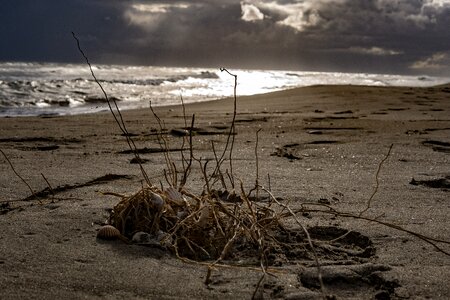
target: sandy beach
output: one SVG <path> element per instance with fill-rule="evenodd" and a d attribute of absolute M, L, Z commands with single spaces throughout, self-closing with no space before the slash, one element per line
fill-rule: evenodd
<path fill-rule="evenodd" d="M 256 132 L 260 129 L 257 148 L 260 183 L 268 187 L 279 200 L 293 209 L 299 209 L 302 203 L 325 204 L 340 212 L 357 215 L 367 207 L 369 198 L 376 191 L 364 216 L 380 222 L 372 222 L 348 216 L 318 213 L 299 214 L 298 219 L 318 237 L 329 241 L 350 230 L 351 238 L 340 241 L 341 250 L 324 246 L 319 256 L 326 293 L 340 299 L 450 299 L 450 251 L 450 85 L 423 88 L 347 86 L 315 86 L 238 98 L 235 141 L 233 153 L 234 175 L 250 187 L 256 180 Z M 0 299 L 251 299 L 261 274 L 258 268 L 218 267 L 212 273 L 210 283 L 206 285 L 207 266 L 183 262 L 163 249 L 96 239 L 97 230 L 104 224 L 119 198 L 104 193 L 132 194 L 142 188 L 143 180 L 138 164 L 133 163 L 125 138 L 109 112 L 60 117 L 56 116 L 0 118 L 0 147 L 16 170 L 40 197 L 33 199 L 30 190 L 14 172 L 6 159 L 0 155 Z M 267 276 L 256 296 L 260 298 L 303 299 L 320 299 L 322 295 L 317 284 L 317 269 L 313 259 L 300 258 L 280 263 L 272 275 Z M 193 149 L 198 157 L 214 160 L 211 140 L 219 150 L 224 147 L 233 115 L 233 98 L 186 105 L 186 116 L 195 115 L 196 133 L 193 137 Z M 122 112 L 126 125 L 144 160 L 143 166 L 154 184 L 164 181 L 165 161 L 157 138 L 158 124 L 149 108 Z M 175 133 L 185 126 L 182 106 L 154 108 L 163 121 L 174 160 L 178 164 L 182 138 Z M 204 185 L 197 165 L 187 185 L 193 193 L 199 193 Z M 432 244 L 395 226 L 429 238 Z"/>

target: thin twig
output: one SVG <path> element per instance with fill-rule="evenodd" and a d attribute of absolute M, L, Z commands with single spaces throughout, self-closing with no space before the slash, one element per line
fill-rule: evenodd
<path fill-rule="evenodd" d="M 256 169 L 256 179 L 255 184 L 257 188 L 256 193 L 256 199 L 258 202 L 259 198 L 259 158 L 258 154 L 259 142 L 259 134 L 262 129 L 261 128 L 257 130 L 256 135 L 255 151 Z"/>
<path fill-rule="evenodd" d="M 388 158 L 390 155 L 391 151 L 393 147 L 393 144 L 391 144 L 387 153 L 383 159 L 378 165 L 378 168 L 375 177 L 375 184 L 376 182 L 375 188 L 367 202 L 367 204 L 366 208 L 359 213 L 359 216 L 362 216 L 366 211 L 370 209 L 372 200 L 377 192 L 379 187 L 379 175 L 381 168 L 383 164 Z"/>
<path fill-rule="evenodd" d="M 261 128 L 257 130 L 256 135 L 256 140 L 254 152 L 255 152 L 255 156 L 256 172 L 255 187 L 250 190 L 247 195 L 247 197 L 250 197 L 250 195 L 255 189 L 256 191 L 256 201 L 259 201 L 259 177 L 259 159 L 258 155 L 259 141 L 259 133 L 262 129 Z"/>
<path fill-rule="evenodd" d="M 180 190 L 185 185 L 191 169 L 193 157 L 193 147 L 192 134 L 192 130 L 194 127 L 195 118 L 195 114 L 193 114 L 192 117 L 191 122 L 191 126 L 189 132 L 189 160 L 187 165 L 184 169 L 183 174 L 183 176 L 180 183 Z"/>
<path fill-rule="evenodd" d="M 343 212 L 335 210 L 332 207 L 324 205 L 315 205 L 320 206 L 327 208 L 327 210 L 319 209 L 302 208 L 299 212 L 320 213 L 331 214 L 335 216 L 345 217 L 350 218 L 365 220 L 371 222 L 377 223 L 381 225 L 401 231 L 412 235 L 432 245 L 435 249 L 444 254 L 450 256 L 450 252 L 444 250 L 435 243 L 449 244 L 450 246 L 450 241 L 443 240 L 434 238 L 427 236 L 421 234 L 404 228 L 398 225 L 372 218 L 362 216 L 347 212 Z"/>
<path fill-rule="evenodd" d="M 223 174 L 219 168 L 218 170 L 218 174 L 215 174 L 215 176 L 218 176 L 220 181 L 221 181 L 222 187 L 225 190 L 227 190 L 226 182 L 225 182 Z M 212 149 L 216 164 L 216 166 L 219 165 L 219 161 L 216 150 L 214 145 L 214 141 L 212 139 L 211 142 L 211 149 Z M 214 177 L 214 174 L 213 175 Z"/>
<path fill-rule="evenodd" d="M 229 178 L 233 189 L 234 189 L 233 167 L 232 164 L 232 154 L 234 146 L 235 134 L 235 123 L 237 112 L 237 75 L 231 73 L 225 68 L 220 68 L 221 72 L 225 71 L 230 75 L 234 77 L 234 103 L 233 116 L 231 125 L 229 133 L 227 137 L 227 139 L 225 147 L 220 157 L 219 162 L 214 171 L 213 174 L 214 175 L 219 171 L 224 158 L 229 146 L 230 146 L 229 157 L 230 170 L 230 174 Z M 231 139 L 231 144 L 230 142 Z"/>
<path fill-rule="evenodd" d="M 55 197 L 55 194 L 53 189 L 46 177 L 45 177 L 43 173 L 41 173 L 41 175 L 47 184 L 49 189 L 50 189 L 50 193 L 51 192 L 53 197 Z"/>
<path fill-rule="evenodd" d="M 176 167 L 173 163 L 173 162 L 170 155 L 170 148 L 167 139 L 163 137 L 162 131 L 163 133 L 163 122 L 156 113 L 153 108 L 151 101 L 150 100 L 149 105 L 152 113 L 157 121 L 158 124 L 160 129 L 160 134 L 157 135 L 160 146 L 164 151 L 163 152 L 168 170 L 170 171 L 171 179 L 168 183 L 170 185 L 176 187 L 176 171 L 177 173 Z M 161 142 L 162 139 L 162 144 Z"/>
<path fill-rule="evenodd" d="M 263 266 L 261 269 L 263 273 L 262 274 L 260 277 L 260 278 L 257 283 L 251 299 L 253 300 L 255 299 L 259 299 L 258 294 L 257 294 L 259 290 L 261 284 L 265 278 L 267 273 L 266 274 L 266 270 Z M 261 298 L 263 298 L 262 296 Z"/>
<path fill-rule="evenodd" d="M 115 99 L 114 98 L 110 99 L 107 94 L 105 90 L 101 84 L 96 77 L 95 73 L 93 71 L 92 67 L 88 58 L 85 54 L 80 45 L 80 42 L 74 32 L 72 32 L 72 36 L 76 41 L 79 52 L 81 53 L 87 64 L 90 70 L 92 76 L 94 80 L 101 90 L 108 105 L 109 109 L 113 116 L 115 121 L 119 127 L 125 137 L 130 150 L 134 153 L 142 174 L 148 185 L 152 186 L 149 178 L 142 165 L 140 157 L 137 148 L 128 131 L 120 110 Z M 112 101 L 117 111 L 118 117 L 116 115 L 111 104 Z"/>
<path fill-rule="evenodd" d="M 23 177 L 19 174 L 18 173 L 15 169 L 13 165 L 5 153 L 0 148 L 0 151 L 10 166 L 15 175 L 27 186 L 33 196 L 36 197 L 36 193 L 35 192 Z"/>
<path fill-rule="evenodd" d="M 318 278 L 323 296 L 327 295 L 326 294 L 325 287 L 323 282 L 322 275 L 321 265 L 319 261 L 319 259 L 311 238 L 308 231 L 304 225 L 299 221 L 295 214 L 290 207 L 278 201 L 272 193 L 268 190 L 263 187 L 261 187 L 264 191 L 268 193 L 275 203 L 284 208 L 288 210 L 290 215 L 294 218 L 295 222 L 301 227 L 305 234 L 307 238 L 308 243 L 313 253 L 314 258 L 316 265 L 318 273 Z"/>

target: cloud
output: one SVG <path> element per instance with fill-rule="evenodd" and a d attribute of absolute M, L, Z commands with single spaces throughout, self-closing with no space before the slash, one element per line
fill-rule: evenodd
<path fill-rule="evenodd" d="M 137 11 L 142 12 L 155 14 L 162 13 L 167 13 L 171 10 L 175 8 L 188 8 L 190 4 L 182 3 L 174 3 L 170 4 L 164 3 L 165 4 L 157 3 L 135 3 L 130 6 Z"/>
<path fill-rule="evenodd" d="M 353 31 L 359 29 L 354 25 L 360 25 L 362 30 L 366 30 L 370 27 L 375 30 L 383 30 L 389 27 L 394 30 L 403 30 L 409 26 L 414 26 L 420 28 L 435 24 L 449 12 L 450 8 L 450 1 L 446 0 L 355 0 L 255 0 L 251 3 L 263 12 L 268 16 L 276 16 L 278 20 L 277 24 L 291 27 L 299 32 L 318 27 L 322 29 L 336 31 Z"/>
<path fill-rule="evenodd" d="M 438 70 L 446 68 L 450 65 L 450 57 L 449 53 L 439 52 L 440 53 L 435 53 L 429 57 L 416 61 L 410 66 L 412 69 L 425 70 Z"/>
<path fill-rule="evenodd" d="M 286 1 L 282 3 L 276 2 L 266 2 L 261 4 L 264 8 L 270 11 L 280 19 L 276 22 L 279 25 L 290 27 L 299 32 L 305 31 L 318 25 L 324 22 L 321 11 L 324 6 L 325 8 L 328 2 L 333 2 L 328 0 L 317 0 L 315 1 L 308 0 L 304 1 Z"/>
<path fill-rule="evenodd" d="M 264 14 L 255 6 L 251 4 L 246 4 L 248 3 L 241 2 L 242 17 L 242 20 L 249 22 L 253 21 L 262 20 L 264 19 Z"/>
<path fill-rule="evenodd" d="M 0 48 L 0 60 L 79 61 L 79 54 L 74 46 L 70 32 L 75 31 L 93 61 L 104 63 L 143 64 L 200 66 L 230 66 L 242 68 L 266 68 L 361 72 L 406 73 L 418 72 L 422 70 L 438 71 L 444 75 L 448 68 L 438 68 L 442 63 L 435 54 L 444 53 L 450 56 L 450 0 L 189 0 L 107 0 L 74 0 L 70 1 L 50 0 L 41 0 L 38 5 L 31 5 L 29 1 L 5 1 L 0 12 L 0 38 L 6 46 Z"/>
<path fill-rule="evenodd" d="M 158 25 L 176 11 L 189 9 L 191 5 L 183 2 L 177 3 L 154 3 L 138 2 L 136 3 L 132 3 L 124 10 L 123 16 L 128 22 L 128 24 L 138 26 L 145 31 L 151 31 L 159 27 Z"/>
<path fill-rule="evenodd" d="M 372 47 L 368 48 L 360 47 L 349 47 L 348 51 L 361 54 L 365 54 L 379 56 L 395 55 L 399 55 L 403 53 L 402 51 L 397 51 L 389 49 L 387 49 L 379 47 Z"/>

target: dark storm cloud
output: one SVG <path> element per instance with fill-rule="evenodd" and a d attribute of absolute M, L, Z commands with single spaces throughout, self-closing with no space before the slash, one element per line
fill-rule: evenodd
<path fill-rule="evenodd" d="M 62 61 L 73 60 L 78 56 L 72 36 L 71 31 L 77 32 L 88 45 L 95 46 L 97 51 L 105 51 L 109 44 L 108 40 L 118 38 L 127 32 L 121 16 L 123 9 L 120 1 L 99 1 L 91 0 L 53 1 L 47 0 L 41 1 L 20 0 L 16 1 L 4 1 L 0 11 L 0 19 L 2 23 L 0 30 L 0 37 L 2 44 L 0 51 L 0 60 L 11 60 Z"/>
<path fill-rule="evenodd" d="M 303 1 L 285 1 L 281 2 L 267 1 L 250 1 L 269 17 L 273 13 L 276 18 L 276 24 L 292 28 L 297 32 L 296 41 L 301 41 L 300 51 L 306 52 L 301 57 L 310 57 L 312 61 L 325 62 L 343 70 L 366 69 L 382 72 L 406 72 L 414 69 L 420 71 L 416 63 L 438 55 L 441 59 L 440 65 L 434 63 L 433 68 L 421 68 L 425 71 L 448 74 L 449 70 L 448 66 L 450 51 L 450 19 L 450 1 L 388 0 L 350 0 L 346 1 L 315 0 Z"/>
<path fill-rule="evenodd" d="M 84 0 L 62 1 L 18 1 L 3 4 L 0 14 L 1 21 L 0 36 L 3 45 L 0 50 L 0 60 L 41 60 L 80 61 L 70 31 L 75 30 L 92 60 L 105 63 L 216 66 L 222 65 L 245 68 L 271 68 L 405 73 L 418 72 L 449 75 L 450 45 L 450 0 L 241 0 L 154 1 Z"/>

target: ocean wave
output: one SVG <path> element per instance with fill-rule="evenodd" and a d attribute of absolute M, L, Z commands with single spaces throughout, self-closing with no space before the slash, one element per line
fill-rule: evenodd
<path fill-rule="evenodd" d="M 51 79 L 21 80 L 0 80 L 0 108 L 4 108 L 0 111 L 0 114 L 7 112 L 9 108 L 29 108 L 72 107 L 79 107 L 85 105 L 107 103 L 103 95 L 99 90 L 97 84 L 94 79 L 89 78 L 76 77 L 72 79 Z M 130 78 L 118 79 L 114 78 L 104 79 L 99 79 L 98 82 L 105 86 L 117 96 L 111 96 L 110 100 L 135 102 L 154 97 L 163 98 L 168 98 L 160 96 L 161 91 L 150 91 L 149 87 L 157 87 L 167 83 L 175 83 L 191 79 L 201 79 L 212 80 L 220 78 L 215 72 L 205 71 L 197 73 L 183 74 L 158 78 Z M 169 92 L 170 97 L 174 97 Z"/>
<path fill-rule="evenodd" d="M 55 114 L 60 115 L 76 114 L 102 111 L 108 109 L 103 93 L 92 78 L 89 68 L 85 65 L 46 63 L 0 63 L 0 116 Z M 93 66 L 96 76 L 110 98 L 119 102 L 120 109 L 127 109 L 147 107 L 150 100 L 154 106 L 179 104 L 181 94 L 185 103 L 202 101 L 232 96 L 234 81 L 226 72 L 210 69 L 159 67 L 137 66 L 116 66 L 101 65 Z M 247 95 L 269 92 L 288 88 L 321 84 L 356 84 L 384 86 L 396 85 L 405 86 L 430 86 L 449 82 L 450 78 L 438 78 L 426 76 L 407 76 L 393 75 L 287 71 L 239 70 L 233 70 L 238 77 L 237 95 Z"/>

